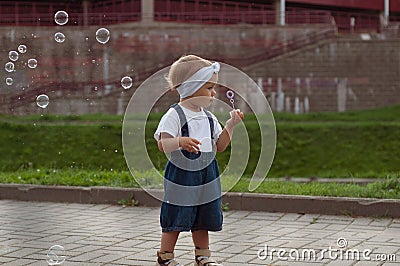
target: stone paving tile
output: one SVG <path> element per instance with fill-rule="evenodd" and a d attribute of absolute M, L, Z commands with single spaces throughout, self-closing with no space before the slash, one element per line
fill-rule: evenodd
<path fill-rule="evenodd" d="M 332 221 L 346 221 L 350 222 L 356 219 L 356 218 L 351 217 L 342 215 L 330 215 L 323 214 L 318 216 L 318 218 L 322 220 L 324 219 Z"/>
<path fill-rule="evenodd" d="M 34 260 L 39 260 L 44 261 L 47 257 L 48 250 L 40 250 L 34 253 L 30 254 L 29 254 L 25 256 L 24 257 L 24 258 Z M 71 255 L 69 254 L 64 254 L 67 255 Z"/>
<path fill-rule="evenodd" d="M 354 264 L 352 265 L 357 266 L 377 266 L 384 265 L 383 262 L 366 261 L 365 261 L 359 261 Z"/>
<path fill-rule="evenodd" d="M 134 260 L 140 261 L 138 260 L 149 261 L 154 261 L 155 257 L 156 257 L 155 254 L 156 254 L 154 250 L 142 249 L 141 251 L 137 253 L 132 255 L 128 255 L 126 258 L 126 259 L 136 261 Z M 177 258 L 179 258 L 179 252 L 176 252 Z"/>
<path fill-rule="evenodd" d="M 21 249 L 21 247 L 15 246 L 11 246 L 4 244 L 4 246 L 1 242 L 0 245 L 0 257 L 6 254 L 14 252 Z"/>
<path fill-rule="evenodd" d="M 5 218 L 0 221 L 0 264 L 9 265 L 46 265 L 46 255 L 50 247 L 56 244 L 64 246 L 67 259 L 62 265 L 141 265 L 154 265 L 157 250 L 160 244 L 161 231 L 159 224 L 159 209 L 139 207 L 135 208 L 126 208 L 110 205 L 94 205 L 32 202 L 0 201 L 0 217 Z M 224 212 L 224 227 L 223 232 L 210 232 L 210 246 L 216 260 L 227 266 L 248 265 L 362 265 L 356 261 L 345 262 L 326 258 L 322 261 L 284 261 L 275 259 L 262 261 L 257 257 L 257 252 L 267 244 L 269 248 L 290 250 L 314 249 L 319 252 L 331 246 L 335 248 L 339 237 L 347 238 L 349 248 L 372 249 L 374 254 L 397 254 L 397 264 L 400 260 L 399 219 L 375 219 L 366 217 L 354 218 L 346 216 L 336 216 L 312 214 L 295 214 L 237 211 Z M 176 256 L 183 265 L 193 265 L 193 245 L 190 233 L 181 233 L 176 248 Z M 395 262 L 387 262 L 383 265 L 396 265 Z"/>
<path fill-rule="evenodd" d="M 395 246 L 389 246 L 381 247 L 377 247 L 374 249 L 374 253 L 389 254 L 396 254 L 394 253 L 399 252 L 399 246 L 397 245 Z"/>
<path fill-rule="evenodd" d="M 397 235 L 398 236 L 394 235 L 389 235 L 379 234 L 374 236 L 369 239 L 372 242 L 381 242 L 386 243 L 395 238 L 399 236 Z"/>
<path fill-rule="evenodd" d="M 112 264 L 112 262 L 119 260 L 127 256 L 124 254 L 103 254 L 105 255 L 95 258 L 92 259 L 91 262 L 96 262 L 108 264 Z"/>
<path fill-rule="evenodd" d="M 334 260 L 336 261 L 332 261 L 324 265 L 331 266 L 351 266 L 356 264 L 358 262 L 352 261 L 348 261 L 338 260 Z M 365 265 L 363 264 L 362 264 L 360 265 Z M 376 265 L 375 263 L 374 265 Z"/>
<path fill-rule="evenodd" d="M 389 226 L 392 222 L 391 220 L 385 219 L 375 219 L 368 225 L 373 226 Z"/>
<path fill-rule="evenodd" d="M 399 236 L 400 234 L 400 228 L 388 228 L 386 229 L 385 229 L 384 233 L 387 234 L 397 236 L 395 235 Z"/>
<path fill-rule="evenodd" d="M 17 250 L 16 251 L 5 254 L 2 255 L 6 257 L 17 258 L 21 258 L 25 257 L 34 253 L 38 253 L 40 250 L 41 249 L 26 248 L 22 248 Z"/>
<path fill-rule="evenodd" d="M 286 266 L 295 265 L 299 265 L 303 266 L 303 265 L 307 266 L 308 265 L 316 266 L 317 265 L 321 265 L 321 263 L 320 262 L 308 261 L 290 261 L 284 262 L 280 261 L 272 264 L 273 265 Z"/>
<path fill-rule="evenodd" d="M 113 261 L 113 265 L 121 265 L 138 266 L 153 266 L 156 264 L 152 261 L 153 262 L 148 261 L 136 260 L 135 261 L 129 260 L 125 258 L 121 259 L 114 262 Z"/>
<path fill-rule="evenodd" d="M 399 262 L 400 254 L 397 255 L 397 260 L 393 261 L 385 261 L 382 265 L 388 266 L 391 265 L 389 266 L 399 265 Z"/>
<path fill-rule="evenodd" d="M 400 247 L 400 239 L 399 238 L 395 238 L 391 240 L 387 243 L 391 244 L 395 244 Z"/>
<path fill-rule="evenodd" d="M 16 258 L 7 257 L 3 256 L 0 256 L 0 264 L 2 264 L 9 263 L 9 262 L 17 260 Z"/>
<path fill-rule="evenodd" d="M 297 219 L 299 220 L 294 221 L 286 220 L 280 220 L 282 219 L 277 220 L 273 223 L 272 223 L 273 225 L 286 226 L 291 227 L 306 226 L 310 224 L 313 220 L 309 221 L 304 220 L 300 220 L 301 218 L 301 217 Z"/>
<path fill-rule="evenodd" d="M 365 217 L 360 217 L 358 218 L 353 220 L 351 224 L 354 225 L 368 225 L 373 221 L 375 220 L 373 218 Z"/>
<path fill-rule="evenodd" d="M 94 244 L 86 245 L 80 245 L 77 247 L 73 247 L 69 249 L 68 250 L 78 253 L 88 253 L 93 252 L 99 250 L 104 250 L 104 247 L 102 246 L 97 245 L 93 243 Z M 60 244 L 67 250 L 67 245 L 64 246 L 61 242 Z"/>
<path fill-rule="evenodd" d="M 255 256 L 254 255 L 250 255 L 238 254 L 233 256 L 223 261 L 230 265 L 231 262 L 238 263 L 246 264 L 248 262 L 254 259 Z"/>
<path fill-rule="evenodd" d="M 36 262 L 35 260 L 27 259 L 18 259 L 14 261 L 12 261 L 7 263 L 6 265 L 11 266 L 20 266 L 29 265 Z M 44 264 L 45 265 L 48 263 Z"/>
<path fill-rule="evenodd" d="M 70 257 L 69 256 L 68 261 L 74 261 L 80 263 L 92 262 L 96 259 L 101 257 L 105 254 L 100 251 L 91 251 L 93 252 L 89 252 L 83 253 L 77 256 Z"/>
<path fill-rule="evenodd" d="M 314 223 L 310 223 L 306 225 L 306 228 L 309 229 L 319 230 L 327 228 L 330 224 L 325 222 L 320 222 L 318 221 Z"/>
<path fill-rule="evenodd" d="M 279 247 L 298 249 L 305 247 L 306 247 L 314 241 L 298 239 L 294 239 L 290 241 L 289 242 L 282 245 Z"/>
<path fill-rule="evenodd" d="M 295 221 L 301 217 L 303 216 L 301 214 L 291 213 L 286 213 L 284 214 L 280 217 L 280 220 L 285 221 Z"/>
<path fill-rule="evenodd" d="M 296 220 L 296 221 L 301 222 L 299 221 L 308 222 L 312 222 L 316 218 L 320 219 L 321 215 L 315 214 L 305 214 L 303 215 Z"/>

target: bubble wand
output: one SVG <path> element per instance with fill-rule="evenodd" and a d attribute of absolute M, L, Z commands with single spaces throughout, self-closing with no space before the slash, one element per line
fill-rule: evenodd
<path fill-rule="evenodd" d="M 227 98 L 230 99 L 230 103 L 232 104 L 233 111 L 235 109 L 234 102 L 234 95 L 235 95 L 233 91 L 232 90 L 228 90 L 226 93 Z"/>

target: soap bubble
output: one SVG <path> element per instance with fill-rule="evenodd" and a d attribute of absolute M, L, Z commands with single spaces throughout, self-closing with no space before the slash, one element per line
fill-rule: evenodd
<path fill-rule="evenodd" d="M 10 51 L 9 54 L 9 59 L 12 61 L 17 61 L 19 57 L 19 56 L 18 52 L 14 51 Z"/>
<path fill-rule="evenodd" d="M 96 40 L 101 43 L 104 44 L 108 42 L 110 38 L 110 33 L 108 29 L 104 28 L 101 28 L 96 31 Z"/>
<path fill-rule="evenodd" d="M 21 45 L 18 46 L 18 50 L 21 54 L 26 53 L 27 49 L 26 45 L 21 44 Z"/>
<path fill-rule="evenodd" d="M 28 67 L 32 69 L 36 68 L 37 66 L 37 60 L 35 59 L 29 59 L 28 62 Z"/>
<path fill-rule="evenodd" d="M 65 35 L 63 33 L 59 32 L 57 32 L 56 34 L 55 32 L 54 38 L 56 42 L 61 43 L 65 41 Z"/>
<path fill-rule="evenodd" d="M 60 11 L 56 12 L 54 17 L 55 23 L 57 23 L 59 25 L 65 25 L 68 21 L 68 13 L 64 11 Z"/>
<path fill-rule="evenodd" d="M 66 260 L 65 251 L 64 247 L 60 245 L 53 245 L 52 248 L 51 246 L 47 252 L 47 256 L 46 260 L 49 266 L 50 265 L 60 265 Z"/>
<path fill-rule="evenodd" d="M 8 72 L 13 72 L 14 70 L 14 63 L 10 62 L 7 62 L 5 65 L 5 70 Z"/>
<path fill-rule="evenodd" d="M 13 84 L 13 79 L 11 77 L 7 77 L 9 78 L 6 78 L 6 84 L 9 86 Z"/>
<path fill-rule="evenodd" d="M 126 76 L 121 79 L 121 84 L 124 89 L 128 89 L 132 87 L 132 78 L 128 76 Z"/>
<path fill-rule="evenodd" d="M 46 95 L 44 94 L 40 94 L 42 95 L 37 96 L 36 101 L 37 106 L 41 108 L 46 108 L 48 106 L 49 102 L 49 97 Z"/>

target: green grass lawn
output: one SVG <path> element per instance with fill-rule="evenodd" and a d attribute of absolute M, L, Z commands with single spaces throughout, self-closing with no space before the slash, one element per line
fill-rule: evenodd
<path fill-rule="evenodd" d="M 10 172 L 0 172 L 0 179 L 1 183 L 31 184 L 38 185 L 53 185 L 76 186 L 102 186 L 132 188 L 139 188 L 138 180 L 148 177 L 146 173 L 136 173 L 134 178 L 129 171 L 105 170 L 63 169 L 45 169 L 36 169 L 22 170 Z M 391 175 L 376 182 L 365 185 L 334 183 L 320 183 L 316 182 L 306 183 L 300 183 L 280 181 L 268 178 L 253 192 L 258 193 L 295 195 L 305 195 L 343 197 L 382 198 L 400 199 L 400 174 L 396 175 Z M 223 176 L 221 180 L 223 191 L 248 192 L 249 178 L 242 178 L 232 187 L 233 182 L 230 177 Z M 156 188 L 163 188 L 161 186 Z"/>
<path fill-rule="evenodd" d="M 98 115 L 66 116 L 22 116 L 18 117 L 1 115 L 0 120 L 0 183 L 19 183 L 81 185 L 134 186 L 134 180 L 128 172 L 121 144 L 122 116 Z M 268 177 L 360 177 L 383 178 L 390 176 L 390 180 L 398 180 L 400 169 L 400 105 L 376 110 L 338 113 L 319 113 L 298 115 L 281 113 L 274 114 L 277 128 L 277 141 L 275 157 Z M 345 196 L 365 195 L 354 188 L 354 184 L 346 188 L 336 183 L 337 190 L 325 184 L 305 184 L 281 183 L 277 181 L 276 185 L 272 182 L 267 182 L 260 187 L 262 193 L 279 193 L 279 189 L 287 194 L 309 194 L 316 193 L 327 195 L 332 191 L 338 196 L 353 187 Z M 167 158 L 158 150 L 152 135 L 162 114 L 151 114 L 146 129 L 146 144 L 149 155 L 154 165 L 159 171 L 163 171 Z M 255 158 L 259 151 L 260 135 L 258 126 L 253 115 L 246 115 L 245 125 L 249 134 L 251 155 L 244 177 L 252 176 L 256 163 Z M 230 150 L 216 155 L 222 171 L 229 160 Z M 246 177 L 234 187 L 234 191 L 245 189 Z M 392 192 L 375 195 L 377 197 L 394 197 Z M 28 172 L 31 177 L 23 178 Z"/>

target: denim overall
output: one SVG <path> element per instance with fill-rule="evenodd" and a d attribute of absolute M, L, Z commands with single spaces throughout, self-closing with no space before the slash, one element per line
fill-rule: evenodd
<path fill-rule="evenodd" d="M 161 207 L 160 222 L 163 232 L 178 231 L 194 231 L 198 230 L 217 231 L 222 230 L 222 223 L 223 219 L 222 210 L 222 201 L 220 195 L 219 170 L 217 162 L 214 155 L 210 161 L 203 169 L 193 171 L 182 169 L 171 162 L 172 156 L 184 156 L 192 161 L 201 155 L 201 150 L 197 154 L 183 150 L 179 150 L 171 153 L 171 157 L 166 166 L 164 178 L 176 184 L 187 186 L 199 186 L 212 182 L 218 185 L 219 196 L 215 200 L 199 205 L 183 206 L 167 203 L 165 196 Z M 179 116 L 181 127 L 181 137 L 189 137 L 189 130 L 185 115 L 182 109 L 177 103 L 170 107 L 175 109 Z M 212 116 L 208 111 L 204 110 L 207 116 L 209 121 L 212 139 L 214 132 L 214 122 Z M 179 192 L 169 191 L 166 186 L 166 182 L 164 182 L 165 193 L 176 194 L 179 196 Z"/>

